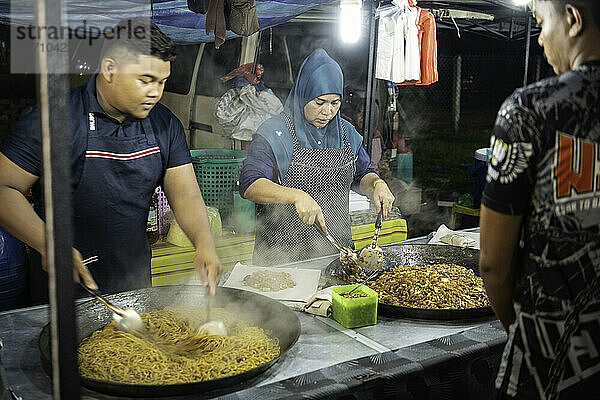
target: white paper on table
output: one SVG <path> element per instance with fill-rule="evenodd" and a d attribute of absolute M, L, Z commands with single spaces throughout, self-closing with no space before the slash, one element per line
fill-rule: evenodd
<path fill-rule="evenodd" d="M 232 271 L 223 286 L 250 291 L 267 296 L 271 298 L 279 300 L 298 301 L 307 302 L 317 290 L 321 272 L 320 270 L 291 268 L 281 268 L 252 266 L 244 265 L 238 262 Z M 292 288 L 276 291 L 264 291 L 244 284 L 243 279 L 254 272 L 266 270 L 277 272 L 286 272 L 290 274 L 292 280 L 297 284 Z"/>
<path fill-rule="evenodd" d="M 464 240 L 457 240 L 458 238 L 453 238 L 455 243 L 468 243 L 468 246 L 456 246 L 459 247 L 466 247 L 475 249 L 480 250 L 480 234 L 476 232 L 467 232 L 455 231 L 451 230 L 442 224 L 438 229 L 432 238 L 429 242 L 429 244 L 438 244 L 447 245 L 449 244 L 444 242 L 440 239 L 448 235 L 457 235 L 464 238 Z"/>

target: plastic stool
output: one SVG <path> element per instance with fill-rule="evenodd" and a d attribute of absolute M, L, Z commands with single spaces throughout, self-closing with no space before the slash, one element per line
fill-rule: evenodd
<path fill-rule="evenodd" d="M 456 222 L 457 214 L 461 214 L 473 216 L 478 217 L 480 216 L 480 208 L 475 208 L 467 207 L 454 202 L 452 208 L 449 224 L 450 229 L 456 229 Z"/>

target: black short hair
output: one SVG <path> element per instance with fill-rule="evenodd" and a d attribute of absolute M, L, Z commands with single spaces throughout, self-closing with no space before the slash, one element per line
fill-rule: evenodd
<path fill-rule="evenodd" d="M 173 61 L 176 55 L 175 44 L 167 35 L 162 32 L 158 26 L 145 17 L 137 17 L 120 20 L 110 33 L 110 36 L 106 36 L 102 52 L 101 59 L 109 56 L 119 59 L 128 58 L 130 59 L 135 58 L 139 55 L 149 55 L 157 57 L 164 61 Z"/>
<path fill-rule="evenodd" d="M 540 1 L 551 1 L 557 11 L 562 12 L 564 11 L 565 5 L 570 4 L 578 8 L 582 12 L 586 11 L 591 13 L 593 18 L 594 22 L 599 29 L 600 27 L 600 0 L 537 0 Z"/>

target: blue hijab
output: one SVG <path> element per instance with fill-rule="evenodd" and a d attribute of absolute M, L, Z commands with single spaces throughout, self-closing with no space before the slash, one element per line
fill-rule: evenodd
<path fill-rule="evenodd" d="M 316 97 L 327 94 L 338 94 L 343 97 L 343 74 L 339 65 L 322 49 L 317 49 L 306 58 L 301 66 L 295 83 L 285 103 L 284 112 L 293 120 L 296 133 L 300 146 L 307 148 L 324 148 L 317 143 L 320 141 L 325 144 L 327 148 L 343 148 L 343 134 L 341 124 L 345 126 L 349 142 L 355 157 L 362 143 L 362 137 L 350 123 L 341 118 L 339 111 L 331 121 L 323 128 L 318 128 L 308 122 L 304 115 L 304 108 L 306 104 Z M 258 129 L 256 133 L 266 139 L 270 145 L 276 159 L 281 179 L 286 175 L 293 153 L 293 140 L 281 116 L 277 115 L 264 122 Z"/>

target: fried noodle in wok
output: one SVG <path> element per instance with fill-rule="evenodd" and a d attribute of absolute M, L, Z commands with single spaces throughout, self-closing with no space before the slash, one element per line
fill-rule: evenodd
<path fill-rule="evenodd" d="M 209 380 L 243 372 L 259 366 L 272 360 L 281 354 L 278 339 L 270 336 L 262 329 L 240 321 L 239 317 L 222 309 L 215 308 L 211 312 L 213 319 L 223 321 L 229 335 L 200 335 L 194 327 L 203 322 L 202 311 L 167 308 L 140 314 L 148 329 L 147 337 L 139 337 L 117 329 L 114 320 L 81 342 L 79 349 L 79 364 L 80 374 L 87 378 L 121 383 L 154 385 L 186 383 Z"/>
<path fill-rule="evenodd" d="M 471 270 L 455 264 L 434 264 L 430 265 L 400 265 L 383 273 L 375 280 L 367 284 L 378 293 L 379 301 L 388 304 L 412 308 L 435 309 L 464 309 L 489 306 L 489 301 L 483 285 L 483 281 Z"/>

